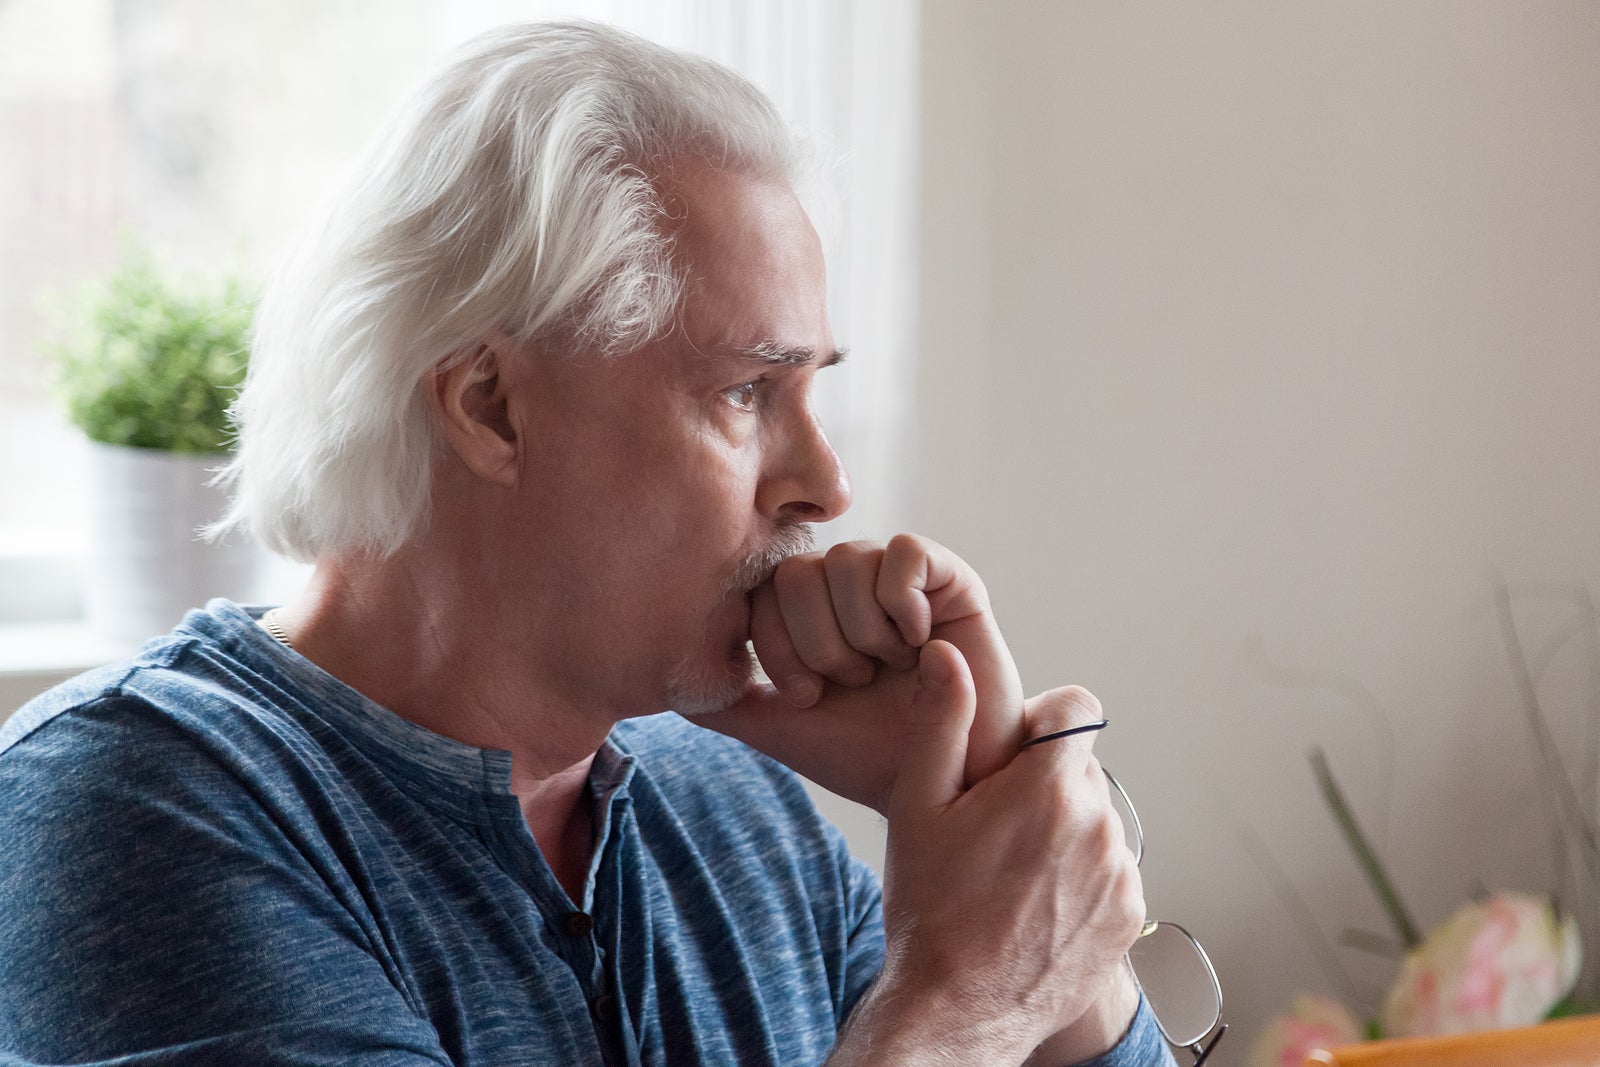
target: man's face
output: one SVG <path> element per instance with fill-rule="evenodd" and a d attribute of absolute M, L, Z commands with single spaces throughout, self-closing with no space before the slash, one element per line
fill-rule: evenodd
<path fill-rule="evenodd" d="M 727 705 L 750 679 L 748 593 L 782 556 L 807 547 L 810 523 L 835 518 L 851 500 L 848 481 L 811 408 L 812 377 L 837 357 L 826 316 L 824 267 L 818 237 L 787 186 L 724 172 L 697 168 L 665 191 L 677 219 L 676 248 L 690 269 L 682 319 L 673 335 L 624 357 L 530 360 L 526 460 L 531 476 L 519 485 L 519 529 L 529 535 L 539 647 L 532 650 L 546 678 L 562 687 L 561 697 L 618 717 L 671 708 L 690 714 Z"/>

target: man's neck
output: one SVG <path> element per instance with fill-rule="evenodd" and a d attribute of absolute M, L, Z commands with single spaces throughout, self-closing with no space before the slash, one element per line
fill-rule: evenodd
<path fill-rule="evenodd" d="M 615 722 L 591 709 L 571 707 L 542 689 L 537 680 L 507 665 L 527 662 L 529 657 L 497 646 L 497 634 L 482 613 L 469 610 L 455 583 L 423 580 L 400 559 L 373 563 L 320 564 L 302 595 L 274 613 L 297 653 L 381 706 L 440 735 L 479 748 L 508 750 L 512 757 L 512 788 L 545 858 L 569 895 L 578 901 L 592 846 L 592 822 L 586 785 L 593 758 Z"/>

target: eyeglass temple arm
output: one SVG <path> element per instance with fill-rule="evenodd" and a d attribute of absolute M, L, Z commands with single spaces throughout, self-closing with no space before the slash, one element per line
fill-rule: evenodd
<path fill-rule="evenodd" d="M 1230 1024 L 1222 1023 L 1211 1039 L 1202 1049 L 1198 1042 L 1187 1047 L 1190 1052 L 1195 1055 L 1193 1067 L 1201 1067 L 1205 1062 L 1228 1029 Z"/>

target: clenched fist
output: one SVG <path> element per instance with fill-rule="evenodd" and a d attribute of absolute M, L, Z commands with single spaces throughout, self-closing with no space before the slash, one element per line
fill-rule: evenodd
<path fill-rule="evenodd" d="M 976 687 L 977 707 L 967 748 L 966 782 L 975 783 L 1009 762 L 1025 738 L 1023 690 L 1017 670 L 993 616 L 987 593 L 976 572 L 950 550 L 926 538 L 902 533 L 885 544 L 860 541 L 790 557 L 752 595 L 751 639 L 771 686 L 754 685 L 737 705 L 725 712 L 698 718 L 697 722 L 737 736 L 830 789 L 884 813 L 898 771 L 904 721 L 914 691 L 919 650 L 932 640 L 946 641 L 960 654 Z"/>

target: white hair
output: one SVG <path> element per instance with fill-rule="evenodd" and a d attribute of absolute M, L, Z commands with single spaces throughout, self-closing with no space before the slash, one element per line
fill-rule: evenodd
<path fill-rule="evenodd" d="M 304 232 L 268 286 L 258 310 L 247 381 L 233 409 L 239 448 L 220 478 L 233 489 L 233 506 L 218 528 L 246 527 L 269 548 L 301 560 L 352 550 L 388 555 L 410 540 L 427 522 L 433 465 L 442 448 L 420 385 L 433 368 L 470 356 L 495 332 L 565 354 L 609 355 L 634 350 L 672 328 L 683 288 L 655 179 L 674 161 L 696 161 L 797 184 L 803 163 L 797 141 L 765 96 L 744 78 L 717 64 L 593 22 L 556 22 L 505 26 L 475 39 L 401 110 L 320 221 Z"/>

